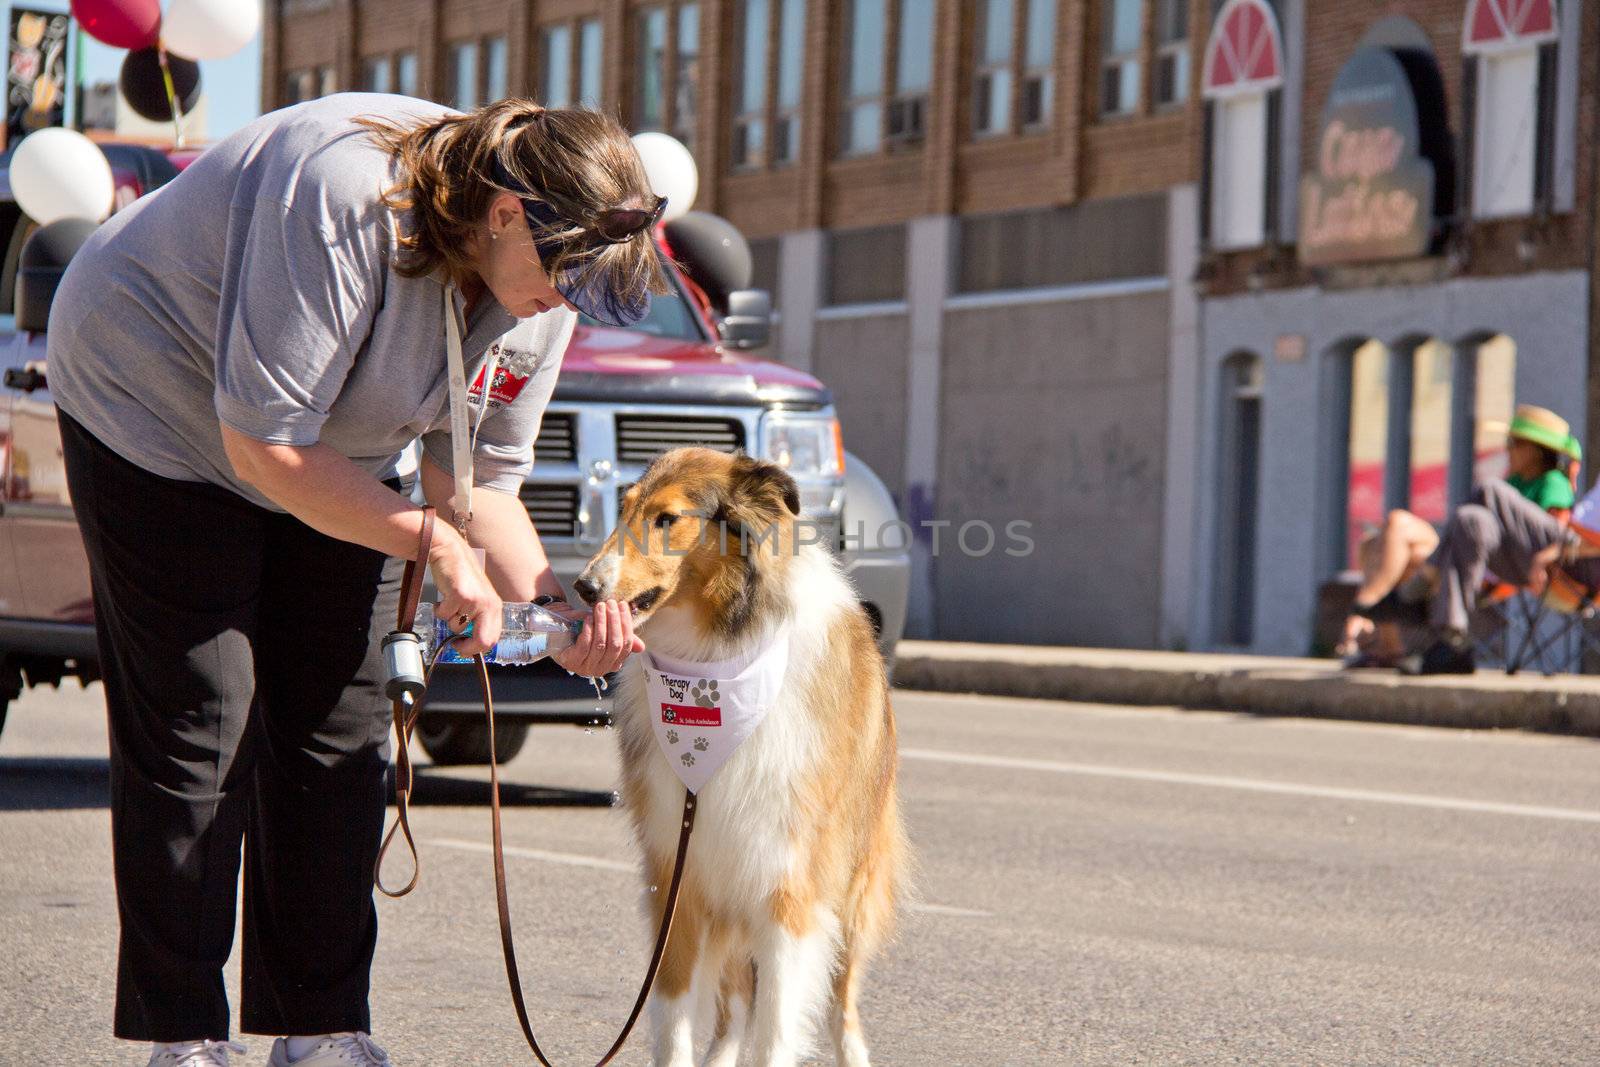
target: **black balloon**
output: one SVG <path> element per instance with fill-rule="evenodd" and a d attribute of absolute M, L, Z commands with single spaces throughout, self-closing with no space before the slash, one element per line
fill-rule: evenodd
<path fill-rule="evenodd" d="M 683 266 L 692 280 L 704 290 L 715 306 L 725 306 L 728 292 L 750 288 L 753 266 L 749 245 L 741 232 L 726 219 L 707 212 L 691 211 L 665 225 L 665 236 L 674 258 Z"/>
<path fill-rule="evenodd" d="M 173 116 L 163 77 L 157 48 L 151 47 L 128 52 L 121 69 L 118 85 L 122 95 L 137 114 L 150 121 L 170 121 Z M 186 114 L 193 109 L 201 93 L 199 63 L 168 53 L 168 63 L 180 109 Z"/>

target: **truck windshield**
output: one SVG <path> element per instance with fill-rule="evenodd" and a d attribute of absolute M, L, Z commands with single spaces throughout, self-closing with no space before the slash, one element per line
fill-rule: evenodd
<path fill-rule="evenodd" d="M 691 308 L 675 274 L 669 269 L 668 280 L 673 292 L 654 296 L 648 314 L 630 329 L 656 337 L 678 340 L 700 341 L 707 340 L 697 317 Z M 580 315 L 580 324 L 593 327 L 602 325 L 585 315 Z"/>

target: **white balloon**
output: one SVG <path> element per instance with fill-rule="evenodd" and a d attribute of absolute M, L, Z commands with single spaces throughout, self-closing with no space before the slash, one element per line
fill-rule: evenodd
<path fill-rule="evenodd" d="M 663 221 L 671 221 L 685 214 L 691 210 L 698 191 L 698 170 L 692 154 L 681 142 L 667 134 L 658 132 L 646 132 L 633 135 L 632 140 L 640 156 L 655 195 L 668 197 L 668 203 L 663 215 Z"/>
<path fill-rule="evenodd" d="M 168 50 L 180 56 L 195 60 L 220 59 L 239 51 L 260 31 L 263 16 L 261 0 L 173 0 L 161 23 L 161 38 Z"/>
<path fill-rule="evenodd" d="M 50 127 L 33 132 L 20 142 L 12 158 L 9 176 L 13 195 L 24 212 L 41 225 L 71 217 L 103 220 L 112 210 L 115 185 L 111 167 L 102 151 L 83 134 L 62 127 Z"/>

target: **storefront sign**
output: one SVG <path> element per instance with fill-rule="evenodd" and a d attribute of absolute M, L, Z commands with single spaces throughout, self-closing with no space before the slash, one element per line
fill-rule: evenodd
<path fill-rule="evenodd" d="M 7 119 L 6 144 L 13 146 L 24 136 L 42 127 L 63 125 L 66 96 L 67 50 L 71 18 L 63 13 L 11 7 L 9 23 L 9 58 L 7 84 Z"/>
<path fill-rule="evenodd" d="M 1403 65 L 1391 49 L 1369 46 L 1356 52 L 1338 74 L 1323 113 L 1313 172 L 1302 178 L 1299 247 L 1300 261 L 1311 266 L 1418 256 L 1428 251 L 1434 214 L 1435 167 L 1420 151 L 1418 100 Z"/>

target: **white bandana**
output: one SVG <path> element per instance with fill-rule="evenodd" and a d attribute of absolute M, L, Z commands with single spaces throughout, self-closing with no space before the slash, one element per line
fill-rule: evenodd
<path fill-rule="evenodd" d="M 698 793 L 745 739 L 756 729 L 778 697 L 787 666 L 789 641 L 787 629 L 780 631 L 767 646 L 746 659 L 699 663 L 673 660 L 648 652 L 644 653 L 649 711 L 658 744 L 670 765 L 691 793 Z"/>

